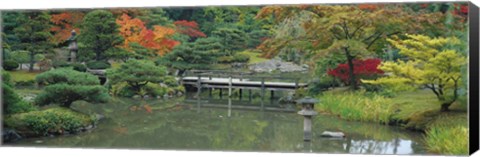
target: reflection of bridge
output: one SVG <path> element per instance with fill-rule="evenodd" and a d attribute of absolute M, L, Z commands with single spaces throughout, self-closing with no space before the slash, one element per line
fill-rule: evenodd
<path fill-rule="evenodd" d="M 197 89 L 197 94 L 199 95 L 203 87 L 209 89 L 211 95 L 213 89 L 220 89 L 220 96 L 222 95 L 223 89 L 228 89 L 228 94 L 230 97 L 233 89 L 239 89 L 240 95 L 242 95 L 242 90 L 246 89 L 249 90 L 249 97 L 251 97 L 251 90 L 262 90 L 262 100 L 264 96 L 267 89 L 271 91 L 271 96 L 273 97 L 275 91 L 294 91 L 300 88 L 307 87 L 308 84 L 304 83 L 300 83 L 300 77 L 266 77 L 250 76 L 253 74 L 240 72 L 218 71 L 205 71 L 193 70 L 186 74 L 188 75 L 179 78 L 182 85 L 193 87 Z M 290 82 L 286 82 L 283 80 L 290 80 Z M 279 81 L 272 81 L 277 80 Z"/>

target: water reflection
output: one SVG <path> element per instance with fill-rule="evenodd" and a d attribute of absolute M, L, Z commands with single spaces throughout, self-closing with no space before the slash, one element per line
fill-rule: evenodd
<path fill-rule="evenodd" d="M 203 100 L 199 98 L 193 99 L 172 99 L 168 101 L 158 100 L 141 101 L 128 99 L 118 99 L 108 104 L 91 105 L 81 102 L 73 106 L 79 111 L 90 113 L 104 114 L 107 118 L 101 122 L 97 128 L 89 132 L 76 135 L 22 140 L 8 145 L 27 146 L 72 147 L 121 148 L 165 149 L 196 150 L 264 151 L 275 152 L 294 152 L 384 154 L 420 154 L 424 153 L 422 144 L 418 140 L 420 135 L 396 129 L 392 127 L 374 124 L 343 121 L 331 116 L 321 115 L 315 117 L 313 127 L 314 139 L 310 142 L 303 142 L 303 118 L 292 111 L 292 107 L 280 106 L 275 102 L 269 105 L 264 104 L 263 100 L 257 101 L 239 101 L 231 98 L 219 100 L 213 99 Z M 324 131 L 341 131 L 347 134 L 347 138 L 323 138 L 318 136 Z M 135 111 L 129 110 L 134 106 L 140 106 L 148 103 L 152 109 L 151 113 L 146 112 L 141 109 Z M 42 144 L 35 144 L 39 140 L 43 140 Z"/>

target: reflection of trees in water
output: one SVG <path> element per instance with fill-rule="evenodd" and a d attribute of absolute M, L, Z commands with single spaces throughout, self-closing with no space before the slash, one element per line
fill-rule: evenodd
<path fill-rule="evenodd" d="M 401 145 L 402 139 L 397 138 L 390 141 L 378 141 L 367 139 L 347 139 L 346 142 L 345 146 L 346 145 L 345 149 L 347 153 L 358 154 L 412 154 L 414 150 L 411 150 L 411 147 L 405 151 L 403 148 L 404 152 L 399 152 L 399 147 L 408 147 L 407 145 L 412 143 L 405 141 L 403 141 L 405 145 Z"/>
<path fill-rule="evenodd" d="M 401 139 L 413 139 L 410 135 L 404 132 L 395 130 L 390 127 L 371 124 L 342 121 L 335 117 L 320 115 L 315 118 L 313 127 L 315 136 L 310 146 L 303 142 L 303 128 L 302 117 L 293 113 L 264 112 L 245 110 L 231 110 L 231 117 L 227 116 L 228 111 L 224 109 L 202 108 L 198 112 L 193 108 L 185 108 L 181 110 L 163 111 L 155 110 L 151 113 L 138 111 L 134 112 L 129 110 L 130 105 L 141 105 L 139 101 L 130 100 L 97 106 L 93 105 L 85 105 L 85 107 L 91 106 L 89 111 L 106 115 L 107 119 L 103 120 L 91 133 L 85 133 L 78 135 L 46 139 L 44 144 L 66 147 L 133 148 L 211 150 L 269 151 L 286 152 L 309 152 L 310 148 L 314 152 L 343 153 L 394 154 L 412 153 L 403 151 L 421 152 L 420 146 L 416 142 L 410 143 L 406 142 Z M 341 139 L 330 139 L 318 137 L 324 131 L 341 131 L 347 133 L 347 138 Z M 126 128 L 123 133 L 114 132 L 115 128 Z M 163 104 L 148 103 L 154 108 Z"/>

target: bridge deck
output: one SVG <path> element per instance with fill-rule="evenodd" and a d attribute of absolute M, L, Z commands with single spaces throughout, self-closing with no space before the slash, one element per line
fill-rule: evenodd
<path fill-rule="evenodd" d="M 307 85 L 306 83 L 302 83 L 280 82 L 269 82 L 265 81 L 263 86 L 267 89 L 272 90 L 280 90 L 284 89 L 286 90 L 291 89 L 289 90 L 294 89 L 302 87 L 306 87 Z M 202 87 L 224 88 L 229 88 L 230 80 L 229 78 L 218 78 L 200 77 Z M 255 88 L 257 89 L 262 87 L 262 81 L 252 81 L 248 79 L 233 79 L 232 77 L 232 88 Z M 184 84 L 197 85 L 198 81 L 198 77 L 185 77 L 184 76 L 183 81 Z"/>

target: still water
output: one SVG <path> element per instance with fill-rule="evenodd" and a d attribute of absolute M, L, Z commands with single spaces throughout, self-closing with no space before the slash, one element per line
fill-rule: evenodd
<path fill-rule="evenodd" d="M 25 139 L 14 143 L 5 144 L 12 146 L 61 147 L 100 148 L 114 148 L 196 150 L 252 151 L 261 152 L 293 152 L 379 154 L 425 154 L 421 134 L 407 131 L 394 127 L 369 123 L 360 123 L 341 120 L 334 116 L 321 114 L 314 117 L 313 130 L 314 139 L 310 142 L 303 142 L 303 117 L 293 112 L 287 112 L 299 110 L 292 105 L 282 105 L 272 101 L 263 102 L 243 100 L 242 101 L 229 99 L 217 100 L 203 100 L 180 98 L 166 100 L 144 100 L 122 99 L 115 98 L 110 104 L 90 104 L 83 102 L 77 102 L 73 108 L 79 111 L 92 114 L 100 114 L 106 116 L 99 123 L 95 129 L 74 135 Z M 318 136 L 324 131 L 340 131 L 346 133 L 346 138 L 325 138 Z"/>

